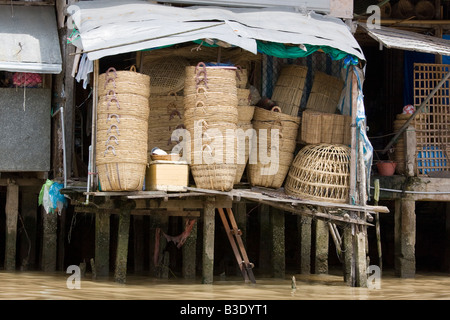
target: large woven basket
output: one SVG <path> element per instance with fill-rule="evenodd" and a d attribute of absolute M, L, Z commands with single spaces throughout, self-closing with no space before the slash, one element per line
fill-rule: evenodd
<path fill-rule="evenodd" d="M 272 94 L 271 100 L 275 101 L 281 109 L 283 113 L 293 116 L 297 116 L 299 110 L 307 75 L 308 68 L 304 66 L 294 65 L 284 65 L 281 70 Z"/>
<path fill-rule="evenodd" d="M 276 107 L 271 110 L 267 110 L 256 107 L 252 122 L 254 130 L 256 130 L 257 144 L 254 144 L 250 151 L 249 162 L 247 166 L 248 170 L 248 178 L 251 185 L 274 188 L 280 188 L 282 185 L 292 161 L 293 160 L 299 126 L 301 120 L 300 117 L 294 117 L 283 113 Z M 271 139 L 273 129 L 278 129 L 279 139 L 279 143 L 278 150 L 273 148 L 274 146 Z M 259 158 L 262 153 L 268 155 L 269 159 L 274 160 L 266 163 Z M 274 173 L 272 169 L 278 167 L 278 170 Z M 264 141 L 263 132 L 267 134 Z M 277 151 L 277 155 L 272 153 Z"/>
<path fill-rule="evenodd" d="M 132 94 L 147 97 L 150 95 L 150 81 L 147 75 L 136 72 L 136 68 L 133 66 L 129 71 L 122 70 L 118 71 L 114 68 L 110 68 L 104 73 L 99 75 L 98 82 L 98 97 L 102 97 L 108 94 L 112 89 L 115 94 Z"/>
<path fill-rule="evenodd" d="M 99 79 L 105 79 L 101 93 L 98 98 L 97 112 L 96 163 L 101 191 L 135 191 L 143 189 L 147 159 L 148 127 L 149 106 L 148 99 L 149 90 L 137 90 L 150 87 L 150 80 L 148 76 L 139 74 L 134 71 L 116 71 L 111 67 L 107 73 L 100 75 Z"/>
<path fill-rule="evenodd" d="M 236 175 L 234 183 L 236 184 L 240 182 L 243 176 L 246 167 L 248 162 L 252 140 L 255 138 L 253 128 L 252 122 L 240 122 L 237 126 L 237 130 L 236 150 L 235 157 L 237 166 L 236 171 Z"/>
<path fill-rule="evenodd" d="M 340 99 L 343 88 L 345 83 L 342 79 L 332 76 L 322 72 L 316 72 L 310 94 L 307 102 L 306 109 L 310 109 L 323 112 L 330 113 L 335 113 L 337 107 Z"/>
<path fill-rule="evenodd" d="M 350 148 L 343 145 L 318 144 L 304 146 L 296 156 L 292 164 L 286 179 L 285 188 L 286 194 L 306 199 L 317 200 L 325 200 L 331 202 L 344 203 L 348 202 L 349 193 L 350 167 Z"/>

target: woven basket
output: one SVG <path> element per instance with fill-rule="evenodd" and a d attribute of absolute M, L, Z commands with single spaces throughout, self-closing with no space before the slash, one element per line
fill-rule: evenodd
<path fill-rule="evenodd" d="M 237 129 L 243 131 L 237 131 L 236 150 L 235 157 L 237 166 L 236 170 L 236 174 L 234 183 L 236 184 L 240 182 L 248 162 L 250 152 L 251 142 L 248 134 L 253 134 L 255 131 L 247 131 L 253 129 L 253 126 L 251 122 L 242 122 L 237 124 Z M 252 135 L 253 139 L 255 137 Z"/>
<path fill-rule="evenodd" d="M 169 56 L 157 59 L 152 59 L 151 55 L 146 55 L 143 57 L 141 73 L 142 73 L 150 76 L 151 80 L 150 92 L 152 96 L 155 95 L 167 95 L 176 93 L 184 88 L 185 69 L 189 64 L 188 60 L 182 57 L 176 56 Z"/>
<path fill-rule="evenodd" d="M 294 117 L 280 112 L 280 108 L 274 107 L 271 111 L 256 107 L 252 122 L 253 127 L 256 131 L 257 144 L 250 151 L 250 155 L 248 167 L 248 177 L 249 181 L 252 186 L 260 186 L 274 188 L 280 188 L 282 185 L 292 161 L 300 122 L 300 117 Z M 258 149 L 266 147 L 265 153 L 271 160 L 272 150 L 271 136 L 274 129 L 278 129 L 279 137 L 278 156 L 274 155 L 273 162 L 265 164 L 258 158 L 263 150 Z M 263 141 L 263 129 L 267 130 L 266 141 Z M 278 166 L 278 170 L 272 173 L 274 166 Z M 251 159 L 258 159 L 256 162 Z"/>
<path fill-rule="evenodd" d="M 271 100 L 275 101 L 281 109 L 283 113 L 293 116 L 297 116 L 303 93 L 303 90 L 305 85 L 308 68 L 303 66 L 295 65 L 284 65 L 281 70 L 272 94 Z"/>
<path fill-rule="evenodd" d="M 116 71 L 116 69 L 111 67 L 104 73 L 99 75 L 98 82 L 98 98 L 102 97 L 108 94 L 112 89 L 115 94 L 129 94 L 140 95 L 146 97 L 150 96 L 150 79 L 148 75 L 143 74 L 136 72 L 136 68 L 134 66 L 128 71 Z"/>
<path fill-rule="evenodd" d="M 237 110 L 238 112 L 238 123 L 244 123 L 251 122 L 251 121 L 253 118 L 254 114 L 255 106 L 238 106 Z"/>
<path fill-rule="evenodd" d="M 325 200 L 331 202 L 344 203 L 348 202 L 350 179 L 350 148 L 342 145 L 319 144 L 315 145 L 308 145 L 301 149 L 293 161 L 286 179 L 285 188 L 286 194 L 306 199 L 319 200 Z"/>
<path fill-rule="evenodd" d="M 316 72 L 311 90 L 306 107 L 306 109 L 310 109 L 323 112 L 330 113 L 335 113 L 337 107 L 340 99 L 341 94 L 345 84 L 343 80 L 339 78 L 332 76 L 326 74 L 322 72 Z"/>
<path fill-rule="evenodd" d="M 248 74 L 247 69 L 243 68 L 238 68 L 238 69 L 236 72 L 236 82 L 237 88 L 239 88 L 243 89 L 247 88 L 248 76 Z"/>
<path fill-rule="evenodd" d="M 184 128 L 184 115 L 183 96 L 168 95 L 166 96 L 150 96 L 149 100 L 150 110 L 148 125 L 148 150 L 152 150 L 155 146 L 169 153 L 176 144 L 171 138 L 173 131 L 180 128 Z"/>
<path fill-rule="evenodd" d="M 184 93 L 186 96 L 199 93 L 199 88 L 203 89 L 207 92 L 213 94 L 219 92 L 223 94 L 228 94 L 237 95 L 236 77 L 236 72 L 237 68 L 231 67 L 226 68 L 205 66 L 204 64 L 200 63 L 196 66 L 187 66 L 185 69 L 185 80 Z"/>
<path fill-rule="evenodd" d="M 330 144 L 343 144 L 347 145 L 351 144 L 351 116 L 346 116 L 335 114 L 327 113 L 306 109 L 302 114 L 301 137 L 301 141 L 307 144 L 329 143 Z"/>
<path fill-rule="evenodd" d="M 148 124 L 149 109 L 148 94 L 149 90 L 139 90 L 150 86 L 150 78 L 146 75 L 141 75 L 133 71 L 116 71 L 111 67 L 103 78 L 105 80 L 101 94 L 98 98 L 97 118 L 96 161 L 101 191 L 133 191 L 142 190 L 144 181 L 147 162 Z"/>
<path fill-rule="evenodd" d="M 228 137 L 233 143 L 236 139 L 236 131 L 238 119 L 236 77 L 236 68 L 206 67 L 204 63 L 200 63 L 196 66 L 186 67 L 186 75 L 184 91 L 184 125 L 191 135 L 190 166 L 195 183 L 198 188 L 228 191 L 233 188 L 237 166 L 235 162 L 236 144 L 231 147 L 227 142 Z"/>
<path fill-rule="evenodd" d="M 238 102 L 238 106 L 246 106 L 250 105 L 251 100 L 250 89 L 246 89 L 238 88 L 237 91 Z"/>

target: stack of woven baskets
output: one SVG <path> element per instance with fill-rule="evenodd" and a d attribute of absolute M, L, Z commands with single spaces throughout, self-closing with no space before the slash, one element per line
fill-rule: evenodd
<path fill-rule="evenodd" d="M 237 167 L 235 180 L 235 184 L 241 182 L 242 177 L 248 162 L 249 157 L 251 140 L 253 137 L 253 127 L 252 122 L 255 106 L 250 105 L 251 103 L 251 94 L 249 89 L 247 89 L 247 74 L 246 69 L 237 70 L 237 84 L 238 106 L 238 115 L 236 148 L 236 161 Z"/>
<path fill-rule="evenodd" d="M 150 77 L 136 72 L 134 68 L 129 71 L 117 71 L 113 68 L 109 68 L 106 73 L 100 75 L 98 83 L 97 127 L 96 150 L 96 163 L 101 191 L 135 191 L 143 189 L 147 159 L 148 123 L 149 111 Z"/>
<path fill-rule="evenodd" d="M 302 118 L 289 115 L 281 112 L 280 108 L 274 107 L 271 111 L 256 106 L 252 122 L 253 126 L 256 132 L 257 143 L 253 144 L 250 153 L 249 162 L 247 168 L 249 181 L 252 186 L 259 186 L 279 189 L 281 187 L 294 157 L 294 153 L 296 145 L 296 140 L 301 119 Z M 265 155 L 268 159 L 262 159 Z"/>
<path fill-rule="evenodd" d="M 155 146 L 169 153 L 177 143 L 176 139 L 172 139 L 172 134 L 174 130 L 184 128 L 184 112 L 182 91 L 184 87 L 185 67 L 189 65 L 187 59 L 177 56 L 170 56 L 162 58 L 152 58 L 152 54 L 145 54 L 142 59 L 142 73 L 149 75 L 151 79 L 150 94 L 149 103 L 151 107 L 149 119 L 148 146 L 149 153 Z"/>
<path fill-rule="evenodd" d="M 226 191 L 232 190 L 234 184 L 237 166 L 235 161 L 236 151 L 236 131 L 238 120 L 238 103 L 236 79 L 236 67 L 216 66 L 207 66 L 203 62 L 195 66 L 186 66 L 186 73 L 184 91 L 184 124 L 191 137 L 190 164 L 191 173 L 198 188 Z"/>

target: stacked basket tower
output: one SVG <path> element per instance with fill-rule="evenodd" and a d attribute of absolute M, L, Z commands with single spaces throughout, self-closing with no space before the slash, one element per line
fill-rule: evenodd
<path fill-rule="evenodd" d="M 137 191 L 143 189 L 147 162 L 148 120 L 149 114 L 150 77 L 136 72 L 134 67 L 129 71 L 117 71 L 113 68 L 109 68 L 106 73 L 99 75 L 98 88 L 96 154 L 96 163 L 101 191 Z"/>
<path fill-rule="evenodd" d="M 235 180 L 235 184 L 240 183 L 247 165 L 249 157 L 251 140 L 253 127 L 252 122 L 255 106 L 251 106 L 251 96 L 250 91 L 247 87 L 247 69 L 239 69 L 236 73 L 238 104 L 238 122 L 237 124 L 236 159 L 237 168 Z"/>
<path fill-rule="evenodd" d="M 190 168 L 197 188 L 225 191 L 231 190 L 234 184 L 237 166 L 235 161 L 236 149 L 235 145 L 238 119 L 238 103 L 236 79 L 236 67 L 223 67 L 207 66 L 202 62 L 195 66 L 186 66 L 184 93 L 184 124 L 190 135 Z"/>

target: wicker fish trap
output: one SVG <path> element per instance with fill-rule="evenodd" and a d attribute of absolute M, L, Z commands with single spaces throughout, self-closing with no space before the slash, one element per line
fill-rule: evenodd
<path fill-rule="evenodd" d="M 143 57 L 141 72 L 144 74 L 149 75 L 151 79 L 150 94 L 152 95 L 166 95 L 179 92 L 184 88 L 185 68 L 189 65 L 189 61 L 183 57 L 177 56 L 169 56 L 157 59 L 152 59 L 150 55 L 147 55 Z"/>
<path fill-rule="evenodd" d="M 350 148 L 343 145 L 318 144 L 316 145 L 308 145 L 301 149 L 293 161 L 286 179 L 285 188 L 286 194 L 301 198 L 317 200 L 326 200 L 332 202 L 344 203 L 348 201 L 349 194 L 350 166 Z"/>
<path fill-rule="evenodd" d="M 112 67 L 108 69 L 105 73 L 99 75 L 98 82 L 98 96 L 101 97 L 106 95 L 112 91 L 116 94 L 129 94 L 140 95 L 146 97 L 150 96 L 150 77 L 144 74 L 136 72 L 136 68 L 134 66 L 128 71 L 122 70 L 118 71 Z"/>

